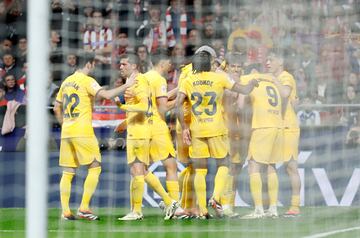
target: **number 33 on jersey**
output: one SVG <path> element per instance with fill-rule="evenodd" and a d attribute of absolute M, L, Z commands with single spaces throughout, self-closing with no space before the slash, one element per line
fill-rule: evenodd
<path fill-rule="evenodd" d="M 194 137 L 212 137 L 227 134 L 227 128 L 225 125 L 223 118 L 223 113 L 222 98 L 225 89 L 231 89 L 234 84 L 226 75 L 212 72 L 203 72 L 201 73 L 194 74 L 183 80 L 180 86 L 179 91 L 187 96 L 191 104 L 191 121 L 190 125 L 191 135 Z"/>
<path fill-rule="evenodd" d="M 63 82 L 55 100 L 62 104 L 63 121 L 61 138 L 80 137 L 87 137 L 94 136 L 94 133 L 92 125 L 92 111 L 93 103 L 95 96 L 101 87 L 93 78 L 79 72 L 77 72 L 67 78 Z"/>
<path fill-rule="evenodd" d="M 245 85 L 253 79 L 259 79 L 259 86 L 252 91 L 249 95 L 251 99 L 253 113 L 252 122 L 252 128 L 267 128 L 269 127 L 282 128 L 283 124 L 281 112 L 282 104 L 281 97 L 277 88 L 273 81 L 272 76 L 265 74 L 248 74 L 250 75 L 245 75 L 240 78 L 240 83 Z"/>

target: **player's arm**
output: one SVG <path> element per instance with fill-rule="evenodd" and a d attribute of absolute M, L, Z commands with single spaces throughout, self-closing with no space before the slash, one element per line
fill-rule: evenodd
<path fill-rule="evenodd" d="M 276 77 L 273 77 L 273 81 L 277 88 L 279 92 L 281 97 L 284 98 L 288 98 L 290 96 L 292 88 L 290 87 L 292 86 L 287 85 L 283 85 L 280 80 Z"/>
<path fill-rule="evenodd" d="M 167 102 L 168 104 L 168 100 L 167 96 L 163 96 L 165 97 L 157 97 L 156 100 L 158 111 L 160 115 L 163 118 L 161 119 L 165 119 L 165 113 L 169 110 L 168 107 Z"/>
<path fill-rule="evenodd" d="M 169 101 L 168 99 L 167 104 L 167 110 L 169 111 L 173 109 L 174 107 L 175 109 L 176 103 L 176 99 Z"/>
<path fill-rule="evenodd" d="M 148 108 L 148 100 L 146 97 L 142 97 L 139 103 L 135 104 L 130 104 L 132 105 L 127 104 L 123 104 L 121 103 L 119 98 L 117 97 L 114 99 L 117 106 L 122 110 L 128 112 L 147 112 Z"/>
<path fill-rule="evenodd" d="M 253 79 L 246 85 L 242 85 L 236 82 L 233 86 L 231 90 L 241 94 L 248 95 L 252 91 L 254 87 L 258 87 L 259 83 L 258 80 L 254 79 Z"/>
<path fill-rule="evenodd" d="M 178 92 L 178 87 L 175 88 L 167 92 L 169 93 L 167 93 L 168 101 L 170 101 L 175 100 Z"/>
<path fill-rule="evenodd" d="M 190 130 L 185 122 L 183 106 L 186 96 L 184 93 L 180 92 L 179 92 L 177 96 L 176 102 L 177 112 L 177 117 L 180 123 L 182 130 L 182 134 L 184 143 L 188 145 L 191 145 L 191 137 Z"/>
<path fill-rule="evenodd" d="M 133 74 L 126 80 L 126 83 L 118 87 L 111 89 L 107 90 L 101 89 L 98 91 L 97 96 L 103 98 L 107 99 L 111 99 L 126 91 L 126 89 L 132 86 L 136 83 L 136 76 L 137 75 Z"/>
<path fill-rule="evenodd" d="M 54 106 L 53 110 L 56 118 L 60 124 L 61 125 L 62 125 L 63 119 L 62 107 L 62 103 L 56 100 Z"/>

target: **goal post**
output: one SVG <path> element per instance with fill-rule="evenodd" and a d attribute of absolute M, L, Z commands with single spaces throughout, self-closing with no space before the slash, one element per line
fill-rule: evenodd
<path fill-rule="evenodd" d="M 29 69 L 28 74 L 29 78 L 28 83 L 27 130 L 26 173 L 26 238 L 43 238 L 47 237 L 47 198 L 48 176 L 47 168 L 48 154 L 47 150 L 48 136 L 47 96 L 46 89 L 49 76 L 49 1 L 45 0 L 28 0 L 28 11 L 27 32 L 29 43 L 29 50 L 28 55 Z"/>

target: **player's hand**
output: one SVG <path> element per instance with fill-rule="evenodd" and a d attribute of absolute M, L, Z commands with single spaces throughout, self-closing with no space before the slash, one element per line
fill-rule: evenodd
<path fill-rule="evenodd" d="M 258 87 L 259 85 L 260 80 L 258 79 L 252 79 L 250 82 L 251 85 L 253 85 L 253 87 Z"/>
<path fill-rule="evenodd" d="M 128 89 L 126 89 L 124 95 L 125 98 L 131 98 L 135 97 L 135 95 L 132 90 Z"/>
<path fill-rule="evenodd" d="M 188 128 L 184 129 L 183 128 L 182 135 L 183 137 L 183 141 L 186 145 L 190 146 L 191 144 L 191 136 L 190 129 Z"/>
<path fill-rule="evenodd" d="M 126 79 L 126 84 L 129 88 L 130 87 L 137 83 L 137 73 L 132 73 L 129 78 Z"/>

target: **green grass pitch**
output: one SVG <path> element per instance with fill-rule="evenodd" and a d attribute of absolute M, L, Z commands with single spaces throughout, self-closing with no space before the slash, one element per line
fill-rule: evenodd
<path fill-rule="evenodd" d="M 128 210 L 124 208 L 119 209 L 111 208 L 93 209 L 101 216 L 101 220 L 93 222 L 81 220 L 71 221 L 64 221 L 60 219 L 60 209 L 49 209 L 48 220 L 48 237 L 55 237 L 62 238 L 69 237 L 82 238 L 103 237 L 110 238 L 127 237 L 131 238 L 152 237 L 160 238 L 165 237 L 229 238 L 246 237 L 348 237 L 360 237 L 360 207 L 345 208 L 341 207 L 307 207 L 302 209 L 302 216 L 295 218 L 259 219 L 255 220 L 227 219 L 195 220 L 176 220 L 164 221 L 159 209 L 153 208 L 144 208 L 145 220 L 139 221 L 120 222 L 115 219 L 119 216 L 125 214 Z M 0 210 L 0 238 L 18 238 L 25 237 L 25 209 L 21 208 L 4 208 Z M 249 208 L 238 208 L 236 211 L 243 215 L 251 211 Z M 285 212 L 281 207 L 280 212 Z"/>

